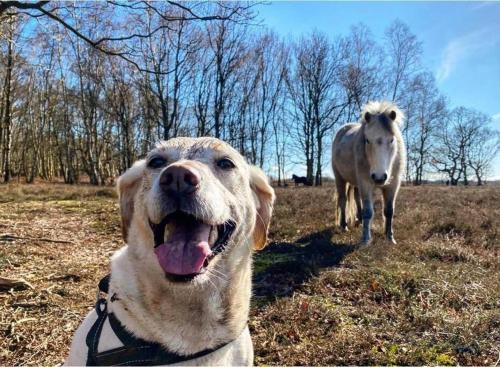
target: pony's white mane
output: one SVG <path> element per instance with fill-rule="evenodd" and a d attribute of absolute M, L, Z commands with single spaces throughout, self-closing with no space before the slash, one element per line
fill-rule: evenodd
<path fill-rule="evenodd" d="M 404 114 L 398 107 L 395 103 L 388 101 L 371 101 L 363 106 L 360 118 L 360 121 L 363 121 L 366 112 L 368 112 L 372 115 L 380 114 L 383 113 L 388 114 L 393 110 L 396 114 L 396 118 L 394 121 L 398 126 L 402 126 L 405 116 Z"/>

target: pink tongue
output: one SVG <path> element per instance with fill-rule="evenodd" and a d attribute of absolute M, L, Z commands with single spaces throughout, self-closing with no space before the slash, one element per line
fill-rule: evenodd
<path fill-rule="evenodd" d="M 193 226 L 192 225 L 180 224 L 173 226 L 173 230 L 168 235 L 167 242 L 157 246 L 154 250 L 162 269 L 167 273 L 179 275 L 186 275 L 199 273 L 207 257 L 212 253 L 208 242 L 211 226 L 199 223 Z"/>

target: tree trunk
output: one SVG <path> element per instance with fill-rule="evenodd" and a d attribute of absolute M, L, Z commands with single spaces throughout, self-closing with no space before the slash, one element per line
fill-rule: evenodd
<path fill-rule="evenodd" d="M 321 135 L 319 131 L 317 131 L 317 159 L 315 181 L 315 185 L 317 186 L 321 186 L 322 184 L 322 159 L 321 161 L 322 153 L 322 139 Z"/>
<path fill-rule="evenodd" d="M 12 41 L 13 33 L 11 29 L 10 35 L 10 39 L 8 40 L 7 63 L 5 80 L 4 85 L 4 105 L 3 128 L 3 135 L 2 164 L 4 182 L 9 182 L 11 177 L 10 174 L 10 156 L 11 134 L 11 84 L 13 61 L 13 39 Z"/>

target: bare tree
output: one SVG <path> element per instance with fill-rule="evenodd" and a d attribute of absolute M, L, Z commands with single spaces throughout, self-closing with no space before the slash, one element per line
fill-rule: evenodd
<path fill-rule="evenodd" d="M 316 185 L 322 185 L 322 170 L 323 140 L 327 133 L 331 131 L 342 116 L 348 104 L 341 82 L 342 62 L 344 55 L 343 45 L 340 41 L 334 44 L 329 43 L 325 34 L 314 33 L 308 38 L 302 38 L 294 47 L 295 67 L 288 80 L 288 87 L 293 107 L 293 117 L 298 122 L 296 132 L 297 137 L 306 159 L 307 179 L 312 182 L 314 176 Z"/>
<path fill-rule="evenodd" d="M 287 159 L 287 144 L 290 137 L 290 129 L 287 123 L 287 115 L 285 105 L 285 103 L 280 104 L 277 110 L 278 114 L 276 118 L 273 121 L 272 125 L 274 145 L 274 153 L 276 157 L 276 164 L 277 180 L 278 186 L 281 186 L 284 182 L 286 178 L 285 175 L 285 170 Z"/>
<path fill-rule="evenodd" d="M 432 164 L 435 168 L 449 177 L 450 184 L 456 186 L 461 179 L 465 186 L 469 184 L 468 172 L 470 152 L 475 142 L 479 142 L 482 128 L 486 125 L 489 120 L 488 116 L 477 111 L 463 107 L 457 107 L 450 113 L 445 121 L 444 127 L 437 132 L 437 146 L 434 151 Z"/>
<path fill-rule="evenodd" d="M 7 21 L 6 32 L 7 50 L 6 54 L 5 71 L 2 90 L 2 99 L 0 109 L 0 134 L 1 160 L 0 159 L 4 182 L 9 182 L 11 175 L 10 159 L 11 153 L 12 116 L 12 94 L 14 59 L 14 43 L 15 31 L 17 27 L 17 19 L 11 16 Z"/>
<path fill-rule="evenodd" d="M 383 95 L 385 82 L 380 77 L 384 75 L 383 70 L 383 51 L 375 42 L 371 33 L 365 24 L 359 24 L 352 27 L 350 33 L 345 39 L 345 47 L 348 51 L 346 54 L 346 61 L 341 77 L 342 84 L 345 89 L 348 98 L 349 106 L 347 117 L 347 121 L 352 121 L 358 114 L 364 104 Z"/>
<path fill-rule="evenodd" d="M 278 113 L 280 105 L 284 103 L 285 91 L 285 85 L 287 74 L 287 68 L 288 52 L 283 43 L 280 42 L 276 34 L 270 33 L 264 33 L 257 41 L 257 46 L 255 50 L 257 57 L 257 64 L 258 68 L 257 73 L 256 98 L 255 102 L 258 107 L 258 134 L 259 144 L 258 162 L 259 166 L 263 168 L 266 154 L 265 148 L 269 139 L 268 135 L 271 125 L 275 125 L 275 122 L 278 118 Z"/>
<path fill-rule="evenodd" d="M 487 126 L 483 126 L 478 132 L 468 151 L 467 158 L 468 164 L 473 171 L 476 177 L 476 182 L 478 186 L 481 186 L 484 182 L 487 175 L 490 171 L 492 162 L 500 150 L 500 133 L 492 129 Z"/>
<path fill-rule="evenodd" d="M 106 95 L 105 97 L 107 101 L 105 110 L 110 116 L 108 117 L 116 123 L 117 131 L 117 142 L 119 155 L 120 159 L 118 172 L 123 172 L 127 169 L 132 166 L 137 157 L 136 153 L 137 149 L 135 144 L 134 133 L 139 113 L 139 107 L 135 102 L 136 96 L 136 92 L 134 91 L 130 69 L 127 64 L 111 62 L 109 66 L 109 74 L 110 82 L 106 84 Z"/>
<path fill-rule="evenodd" d="M 430 73 L 422 73 L 414 80 L 415 84 L 415 100 L 411 116 L 413 120 L 411 127 L 409 138 L 407 142 L 410 166 L 409 169 L 414 169 L 414 184 L 418 185 L 422 184 L 426 169 L 430 161 L 434 133 L 439 129 L 446 112 L 446 102 L 437 89 L 434 78 Z"/>
<path fill-rule="evenodd" d="M 384 49 L 386 56 L 386 78 L 388 89 L 387 95 L 392 101 L 399 102 L 405 92 L 405 87 L 408 83 L 414 73 L 418 71 L 420 63 L 420 59 L 422 54 L 422 44 L 418 41 L 416 36 L 412 34 L 408 26 L 399 20 L 395 20 L 385 31 L 385 40 Z"/>
<path fill-rule="evenodd" d="M 197 58 L 198 62 L 193 66 L 192 72 L 193 74 L 191 78 L 192 82 L 192 101 L 191 101 L 193 113 L 196 119 L 196 132 L 197 136 L 204 136 L 209 134 L 211 123 L 210 110 L 213 93 L 214 74 L 212 71 L 214 60 L 210 50 L 207 45 L 203 45 L 197 52 Z M 201 42 L 205 41 L 202 37 Z"/>
<path fill-rule="evenodd" d="M 86 47 L 78 37 L 70 37 L 70 44 L 75 60 L 73 67 L 75 71 L 76 82 L 74 86 L 78 99 L 78 109 L 77 122 L 80 128 L 81 154 L 82 163 L 85 171 L 89 177 L 91 185 L 105 184 L 109 176 L 106 157 L 106 144 L 109 136 L 111 125 L 104 115 L 102 107 L 105 93 L 104 82 L 104 72 L 106 65 L 104 58 L 96 50 Z M 99 26 L 99 19 L 97 15 L 85 19 L 85 26 L 97 33 Z"/>
<path fill-rule="evenodd" d="M 193 55 L 196 50 L 197 39 L 193 35 L 189 25 L 186 21 L 181 20 L 169 23 L 169 29 L 165 28 L 145 40 L 140 42 L 140 46 L 144 64 L 151 70 L 156 71 L 152 74 L 144 73 L 138 82 L 142 83 L 142 89 L 148 96 L 147 104 L 150 110 L 149 117 L 154 120 L 147 123 L 160 127 L 157 137 L 166 140 L 171 137 L 176 136 L 181 124 L 181 117 L 185 111 L 186 106 L 181 103 L 187 99 L 185 85 L 189 80 L 193 66 L 195 62 Z M 163 24 L 164 20 L 160 19 L 160 24 L 155 24 L 155 19 L 149 11 L 145 20 L 141 20 L 141 25 L 147 33 Z"/>
<path fill-rule="evenodd" d="M 224 128 L 225 124 L 227 103 L 229 103 L 228 97 L 235 82 L 237 67 L 240 61 L 240 57 L 244 53 L 243 49 L 242 34 L 243 30 L 236 27 L 234 23 L 227 21 L 223 21 L 216 23 L 207 24 L 207 34 L 210 47 L 213 54 L 214 63 L 214 77 L 212 109 L 213 123 L 213 128 L 210 130 L 216 138 L 225 138 Z"/>

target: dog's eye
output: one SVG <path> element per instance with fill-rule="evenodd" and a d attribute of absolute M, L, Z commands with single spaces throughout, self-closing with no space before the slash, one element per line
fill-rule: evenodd
<path fill-rule="evenodd" d="M 165 158 L 159 157 L 153 157 L 148 163 L 148 167 L 151 168 L 155 169 L 160 168 L 166 165 L 167 162 Z"/>
<path fill-rule="evenodd" d="M 365 139 L 365 143 L 367 144 L 371 144 L 370 143 L 368 139 Z"/>
<path fill-rule="evenodd" d="M 235 166 L 233 162 L 229 159 L 227 158 L 225 158 L 218 160 L 217 163 L 216 163 L 218 167 L 224 170 L 229 170 L 235 168 Z"/>

